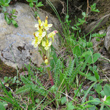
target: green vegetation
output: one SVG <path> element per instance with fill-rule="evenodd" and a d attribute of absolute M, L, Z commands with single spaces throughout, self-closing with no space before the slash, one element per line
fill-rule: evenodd
<path fill-rule="evenodd" d="M 6 106 L 10 103 L 12 106 L 13 110 L 37 110 L 35 109 L 42 110 L 50 110 L 54 108 L 54 109 L 59 110 L 57 109 L 64 110 L 109 110 L 110 106 L 110 85 L 108 84 L 103 84 L 104 80 L 100 78 L 99 71 L 100 67 L 99 69 L 96 64 L 97 60 L 101 57 L 100 53 L 94 53 L 93 49 L 93 45 L 91 41 L 92 36 L 93 37 L 98 37 L 99 39 L 105 35 L 96 34 L 90 35 L 89 39 L 86 38 L 87 35 L 82 34 L 80 25 L 81 26 L 85 23 L 86 23 L 85 19 L 88 15 L 84 12 L 82 14 L 82 18 L 76 18 L 76 23 L 72 26 L 70 25 L 71 21 L 70 19 L 69 21 L 68 8 L 67 10 L 67 14 L 65 18 L 65 22 L 62 22 L 59 15 L 53 4 L 48 0 L 47 1 L 50 5 L 51 6 L 62 25 L 63 31 L 63 36 L 66 40 L 62 40 L 61 48 L 65 47 L 65 53 L 68 58 L 62 57 L 61 55 L 57 55 L 54 47 L 52 45 L 51 48 L 51 53 L 49 53 L 51 58 L 49 59 L 50 61 L 49 71 L 51 71 L 53 77 L 54 85 L 50 84 L 48 76 L 48 70 L 46 66 L 45 68 L 45 63 L 43 63 L 42 67 L 35 67 L 30 65 L 25 65 L 28 71 L 24 71 L 19 77 L 10 78 L 6 77 L 4 78 L 4 82 L 1 82 L 1 88 L 3 91 L 3 96 L 0 96 L 0 105 L 2 108 L 2 110 L 5 110 L 5 106 Z M 96 8 L 96 4 L 91 5 L 91 11 L 98 12 L 99 12 Z M 32 3 L 37 1 L 33 0 L 26 0 L 28 1 L 30 6 L 32 7 L 35 5 Z M 68 4 L 68 0 L 67 0 L 67 4 Z M 3 5 L 6 6 L 8 5 Z M 6 85 L 8 84 L 9 86 Z"/>
<path fill-rule="evenodd" d="M 38 2 L 38 0 L 27 0 L 25 1 L 29 2 L 29 6 L 31 7 L 35 7 L 33 6 L 36 5 L 35 6 L 37 9 L 42 6 L 43 6 L 42 2 Z M 35 3 L 35 4 L 34 4 L 34 3 Z"/>
<path fill-rule="evenodd" d="M 12 0 L 0 0 L 0 7 L 2 7 L 2 13 L 4 13 L 4 19 L 6 20 L 7 24 L 11 24 L 11 23 L 16 27 L 18 27 L 18 25 L 15 19 L 17 18 L 15 17 L 17 17 L 15 13 L 16 13 L 16 10 L 14 9 L 11 10 L 13 11 L 8 12 L 6 7 L 8 7 L 11 1 Z M 31 7 L 35 6 L 37 9 L 42 6 L 43 6 L 42 2 L 38 2 L 38 0 L 26 0 L 29 4 L 30 8 Z M 37 16 L 37 12 L 35 12 L 35 16 Z"/>
<path fill-rule="evenodd" d="M 6 7 L 8 7 L 11 0 L 2 0 L 0 1 L 0 5 L 2 8 L 2 13 L 4 13 L 4 17 L 7 23 L 7 24 L 11 24 L 11 23 L 16 27 L 18 27 L 18 25 L 16 21 L 15 22 L 15 18 L 18 16 L 15 16 L 16 9 L 15 11 L 15 9 L 11 9 L 13 10 L 9 12 L 11 13 L 8 13 Z"/>

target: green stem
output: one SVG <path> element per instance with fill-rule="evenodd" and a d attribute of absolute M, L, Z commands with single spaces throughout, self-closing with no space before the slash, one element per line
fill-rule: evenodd
<path fill-rule="evenodd" d="M 101 55 L 101 58 L 109 62 L 110 64 L 110 60 Z"/>
<path fill-rule="evenodd" d="M 104 102 L 101 106 L 100 110 L 103 110 L 104 106 Z"/>

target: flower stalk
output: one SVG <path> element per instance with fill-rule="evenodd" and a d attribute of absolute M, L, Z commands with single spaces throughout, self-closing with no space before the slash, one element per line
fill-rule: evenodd
<path fill-rule="evenodd" d="M 54 85 L 54 81 L 50 70 L 47 70 L 49 77 L 49 79 L 52 87 Z"/>
<path fill-rule="evenodd" d="M 46 69 L 48 73 L 49 77 L 49 79 L 52 87 L 54 84 L 54 83 L 51 72 L 50 68 L 51 69 L 49 65 L 50 65 L 50 58 L 51 46 L 54 41 L 54 37 L 58 32 L 59 31 L 55 30 L 52 32 L 48 34 L 49 27 L 50 29 L 52 26 L 52 24 L 48 24 L 48 16 L 46 16 L 45 21 L 46 22 L 42 21 L 41 21 L 40 17 L 37 17 L 38 21 L 38 22 L 39 23 L 34 26 L 38 29 L 36 30 L 38 31 L 34 32 L 34 41 L 33 39 L 32 44 L 36 49 L 37 47 L 40 51 L 40 53 L 46 66 Z"/>

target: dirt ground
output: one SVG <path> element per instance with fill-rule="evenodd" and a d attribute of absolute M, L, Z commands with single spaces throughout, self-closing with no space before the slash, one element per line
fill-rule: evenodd
<path fill-rule="evenodd" d="M 16 75 L 17 73 L 16 69 L 12 68 L 13 67 L 8 66 L 5 64 L 0 60 L 0 78 L 2 78 L 6 76 L 8 77 L 11 76 L 12 77 Z"/>

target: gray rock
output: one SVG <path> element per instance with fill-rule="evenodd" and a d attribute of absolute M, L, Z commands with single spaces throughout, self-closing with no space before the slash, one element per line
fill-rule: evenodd
<path fill-rule="evenodd" d="M 105 30 L 101 30 L 100 29 L 99 34 L 103 34 L 107 32 Z"/>
<path fill-rule="evenodd" d="M 29 5 L 21 3 L 17 3 L 13 5 L 8 7 L 8 11 L 13 10 L 11 9 L 16 9 L 17 13 L 17 17 L 16 20 L 18 24 L 18 26 L 20 27 L 16 28 L 12 25 L 8 25 L 4 19 L 4 17 L 3 13 L 0 13 L 0 59 L 6 64 L 12 67 L 16 68 L 16 66 L 21 69 L 24 64 L 30 64 L 28 63 L 35 64 L 38 66 L 40 66 L 42 62 L 42 59 L 37 49 L 32 46 L 31 43 L 34 38 L 33 34 L 36 30 L 37 29 L 33 26 L 37 23 L 37 21 L 34 17 L 34 14 L 33 9 L 30 8 Z M 48 16 L 49 18 L 49 23 L 51 23 L 53 24 L 53 28 L 50 29 L 50 32 L 57 28 L 60 29 L 60 24 L 58 20 L 50 14 L 45 11 L 41 10 L 39 10 L 38 13 L 41 19 L 41 20 L 45 20 L 45 17 Z M 59 42 L 58 37 L 58 33 L 55 37 L 54 47 L 58 49 Z"/>
<path fill-rule="evenodd" d="M 106 37 L 105 38 L 104 45 L 106 49 L 108 52 L 109 54 L 110 52 L 110 25 L 107 29 Z"/>
<path fill-rule="evenodd" d="M 99 52 L 101 47 L 103 47 L 104 43 L 104 38 L 100 38 L 100 41 L 97 41 L 97 38 L 95 37 L 91 40 L 93 44 L 94 53 L 95 52 Z M 104 34 L 105 32 L 105 30 L 101 30 L 100 29 L 99 34 Z"/>
<path fill-rule="evenodd" d="M 110 60 L 109 60 L 109 56 L 107 54 L 103 56 L 101 55 L 101 57 L 98 59 L 98 64 L 97 65 L 100 68 L 100 71 L 102 73 L 103 72 L 103 74 L 100 75 L 104 76 L 104 74 L 107 75 L 108 77 L 110 77 Z M 108 60 L 105 59 L 108 59 Z M 109 61 L 108 60 L 109 60 Z"/>
<path fill-rule="evenodd" d="M 84 32 L 85 31 L 87 33 L 88 33 L 92 31 L 92 32 L 96 32 L 99 28 L 106 24 L 107 21 L 109 20 L 110 14 L 108 14 L 102 17 L 98 20 L 91 23 L 85 26 Z"/>

